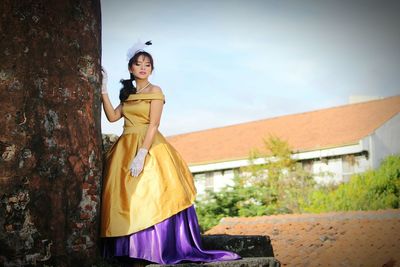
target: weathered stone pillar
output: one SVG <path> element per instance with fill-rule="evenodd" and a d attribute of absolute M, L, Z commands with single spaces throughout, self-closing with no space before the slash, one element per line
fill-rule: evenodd
<path fill-rule="evenodd" d="M 56 1 L 34 0 L 2 0 L 0 4 L 0 111 L 0 266 L 23 266 L 27 265 L 48 266 L 91 266 L 98 256 L 98 214 L 100 202 L 101 157 L 100 106 L 100 81 L 101 31 L 100 0 L 68 0 Z"/>

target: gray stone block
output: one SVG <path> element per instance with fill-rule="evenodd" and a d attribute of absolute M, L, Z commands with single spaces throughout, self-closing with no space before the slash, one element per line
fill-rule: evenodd
<path fill-rule="evenodd" d="M 242 257 L 274 257 L 273 249 L 270 240 L 268 236 L 249 236 L 227 235 L 203 235 L 202 238 L 202 244 L 205 250 L 226 250 L 234 252 L 238 254 Z"/>

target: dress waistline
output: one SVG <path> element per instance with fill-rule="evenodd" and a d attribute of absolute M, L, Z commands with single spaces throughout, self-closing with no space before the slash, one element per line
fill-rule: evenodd
<path fill-rule="evenodd" d="M 123 129 L 124 129 L 122 135 L 126 134 L 137 133 L 143 133 L 144 130 L 147 130 L 148 126 L 148 124 L 137 124 L 139 125 L 129 126 L 124 126 Z"/>

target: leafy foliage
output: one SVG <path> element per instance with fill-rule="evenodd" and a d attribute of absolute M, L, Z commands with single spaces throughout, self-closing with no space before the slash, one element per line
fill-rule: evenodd
<path fill-rule="evenodd" d="M 275 137 L 271 136 L 265 142 L 265 152 L 252 151 L 250 158 L 250 165 L 236 172 L 233 186 L 229 186 L 218 192 L 207 191 L 206 197 L 196 202 L 196 208 L 202 230 L 206 230 L 215 225 L 224 217 L 230 217 L 241 216 L 245 217 L 267 215 L 283 213 L 301 212 L 300 207 L 308 202 L 307 197 L 314 184 L 312 176 L 301 168 L 301 165 L 291 158 L 291 150 L 287 143 Z M 257 165 L 256 163 L 260 158 L 265 162 Z"/>
<path fill-rule="evenodd" d="M 327 188 L 321 188 L 313 192 L 310 197 L 310 204 L 303 207 L 306 212 L 348 211 L 346 210 L 373 210 L 391 208 L 400 208 L 400 156 L 390 156 L 385 159 L 377 170 L 371 170 L 364 173 L 352 176 L 349 182 L 341 184 L 335 189 L 331 190 Z"/>

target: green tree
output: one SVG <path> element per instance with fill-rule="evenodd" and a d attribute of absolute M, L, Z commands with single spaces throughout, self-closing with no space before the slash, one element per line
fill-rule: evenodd
<path fill-rule="evenodd" d="M 205 230 L 217 224 L 221 218 L 226 217 L 245 216 L 243 217 L 268 215 L 282 213 L 302 212 L 301 208 L 308 202 L 308 196 L 314 184 L 313 176 L 303 170 L 300 164 L 291 158 L 292 153 L 288 143 L 274 136 L 269 136 L 269 138 L 264 140 L 264 149 L 261 151 L 257 150 L 253 150 L 249 158 L 250 164 L 246 167 L 242 168 L 235 174 L 234 185 L 226 187 L 219 192 L 214 192 L 208 191 L 205 197 L 196 203 L 197 212 L 199 217 L 200 225 Z"/>
<path fill-rule="evenodd" d="M 302 212 L 301 207 L 308 202 L 308 197 L 314 186 L 315 182 L 312 175 L 304 170 L 301 163 L 293 159 L 291 148 L 287 142 L 277 137 L 269 136 L 269 138 L 264 140 L 264 150 L 260 152 L 256 150 L 251 153 L 250 161 L 251 163 L 249 166 L 242 169 L 242 175 L 239 180 L 244 184 L 250 184 L 256 187 L 252 190 L 262 189 L 266 198 L 263 202 L 268 208 L 268 213 L 285 213 Z M 255 164 L 258 159 L 263 159 L 264 163 L 260 164 Z"/>

